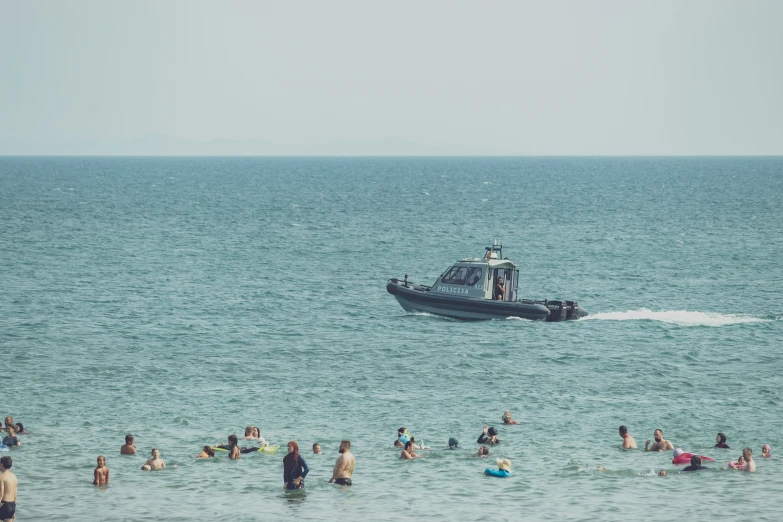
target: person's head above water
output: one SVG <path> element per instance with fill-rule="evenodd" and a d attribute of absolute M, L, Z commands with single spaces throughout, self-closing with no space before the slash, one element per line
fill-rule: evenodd
<path fill-rule="evenodd" d="M 449 448 L 453 449 L 455 448 L 459 448 L 459 443 L 457 439 L 453 437 L 452 437 L 448 439 L 448 444 Z"/>
<path fill-rule="evenodd" d="M 414 443 L 410 441 L 408 441 L 405 445 L 405 451 L 407 451 L 411 453 L 413 453 L 414 449 Z"/>
<path fill-rule="evenodd" d="M 156 448 L 153 448 L 151 451 L 151 455 L 155 458 L 157 459 L 160 455 L 160 451 Z"/>
<path fill-rule="evenodd" d="M 663 439 L 663 433 L 661 429 L 656 429 L 654 432 L 654 440 L 658 443 L 662 441 Z"/>
<path fill-rule="evenodd" d="M 628 432 L 627 427 L 624 425 L 623 425 L 619 427 L 619 434 L 624 437 Z"/>
<path fill-rule="evenodd" d="M 743 449 L 743 455 L 745 458 L 746 462 L 750 460 L 752 460 L 752 449 L 748 447 L 747 447 Z"/>
<path fill-rule="evenodd" d="M 717 434 L 716 438 L 716 442 L 719 444 L 726 444 L 727 440 L 727 438 L 725 434 L 721 432 Z"/>
<path fill-rule="evenodd" d="M 8 426 L 6 429 L 7 432 L 9 437 L 13 437 L 15 434 L 15 427 L 13 426 Z"/>
<path fill-rule="evenodd" d="M 125 436 L 125 441 L 127 445 L 129 445 L 133 444 L 134 441 L 134 437 L 131 435 L 129 434 Z"/>
<path fill-rule="evenodd" d="M 497 431 L 494 427 L 490 427 L 487 432 L 488 435 L 491 436 L 495 436 L 499 433 Z"/>
<path fill-rule="evenodd" d="M 690 460 L 691 465 L 693 466 L 700 467 L 702 463 L 701 457 L 697 455 L 693 455 Z"/>
<path fill-rule="evenodd" d="M 228 443 L 230 447 L 237 446 L 238 444 L 238 438 L 236 434 L 233 434 L 228 436 Z"/>
<path fill-rule="evenodd" d="M 209 456 L 210 457 L 214 457 L 215 453 L 213 449 L 209 446 L 204 446 L 202 450 L 202 452 Z"/>
<path fill-rule="evenodd" d="M 767 457 L 771 456 L 771 448 L 769 444 L 764 444 L 762 447 L 762 457 Z"/>
<path fill-rule="evenodd" d="M 500 470 L 504 470 L 508 472 L 511 472 L 511 461 L 508 459 L 501 459 L 499 458 L 495 460 Z"/>
<path fill-rule="evenodd" d="M 339 453 L 345 453 L 346 451 L 350 452 L 351 446 L 351 444 L 349 440 L 342 440 L 338 449 Z"/>
<path fill-rule="evenodd" d="M 321 452 L 321 448 L 319 443 L 317 442 L 315 442 L 312 447 L 314 455 L 315 454 L 320 454 Z"/>
<path fill-rule="evenodd" d="M 658 476 L 665 477 L 663 476 L 667 476 L 667 472 L 664 470 L 660 470 L 658 474 Z"/>
<path fill-rule="evenodd" d="M 481 456 L 488 456 L 489 454 L 489 448 L 486 446 L 481 446 L 478 451 L 478 455 Z"/>
<path fill-rule="evenodd" d="M 253 427 L 251 426 L 246 426 L 244 433 L 244 437 L 253 436 Z"/>

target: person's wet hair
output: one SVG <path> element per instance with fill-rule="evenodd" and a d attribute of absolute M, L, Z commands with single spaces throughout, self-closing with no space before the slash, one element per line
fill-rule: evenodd
<path fill-rule="evenodd" d="M 619 432 L 622 436 L 623 435 L 627 434 L 628 431 L 626 426 L 623 425 L 619 427 Z"/>
<path fill-rule="evenodd" d="M 481 450 L 483 455 L 489 455 L 489 448 L 485 446 L 482 446 Z"/>
<path fill-rule="evenodd" d="M 251 426 L 247 426 L 245 429 L 244 435 L 247 436 L 251 435 L 253 431 L 253 427 Z"/>
<path fill-rule="evenodd" d="M 341 443 L 341 445 L 343 445 L 348 449 L 352 448 L 351 447 L 351 444 L 349 440 L 342 440 Z"/>
<path fill-rule="evenodd" d="M 702 462 L 701 457 L 697 455 L 693 455 L 691 458 L 691 465 L 696 466 L 701 466 Z"/>
<path fill-rule="evenodd" d="M 407 452 L 410 448 L 412 451 L 414 443 L 412 441 L 408 441 L 405 445 L 405 449 Z"/>
<path fill-rule="evenodd" d="M 126 444 L 129 444 L 133 442 L 134 438 L 132 435 L 128 434 L 127 436 L 126 434 L 125 440 Z"/>
<path fill-rule="evenodd" d="M 11 468 L 12 466 L 12 460 L 10 456 L 5 456 L 1 458 L 0 459 L 0 463 L 2 463 L 2 465 L 6 470 Z"/>
<path fill-rule="evenodd" d="M 228 441 L 230 446 L 237 446 L 238 444 L 238 438 L 236 434 L 231 434 L 233 435 L 228 436 Z"/>
<path fill-rule="evenodd" d="M 314 451 L 317 447 L 320 447 L 320 444 L 317 442 L 315 442 L 312 447 Z"/>
<path fill-rule="evenodd" d="M 727 438 L 725 434 L 721 432 L 716 435 L 719 437 L 720 441 L 721 444 L 725 444 L 727 440 Z"/>
<path fill-rule="evenodd" d="M 214 457 L 215 455 L 215 453 L 213 449 L 209 446 L 204 446 L 203 451 L 204 452 L 210 457 Z"/>

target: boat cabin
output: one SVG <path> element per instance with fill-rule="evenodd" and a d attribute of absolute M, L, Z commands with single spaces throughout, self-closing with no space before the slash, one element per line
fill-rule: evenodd
<path fill-rule="evenodd" d="M 431 292 L 441 293 L 481 299 L 493 300 L 495 287 L 499 276 L 503 281 L 504 294 L 501 300 L 512 302 L 517 300 L 517 292 L 519 272 L 514 263 L 502 257 L 502 245 L 496 244 L 490 247 L 486 247 L 486 252 L 483 258 L 469 258 L 458 261 L 441 275 L 432 286 Z"/>

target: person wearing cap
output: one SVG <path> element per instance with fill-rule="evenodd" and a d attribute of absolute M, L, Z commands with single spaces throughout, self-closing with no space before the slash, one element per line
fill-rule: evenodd
<path fill-rule="evenodd" d="M 478 437 L 477 443 L 482 444 L 497 444 L 501 442 L 497 435 L 497 431 L 494 427 L 490 427 L 484 426 L 482 434 Z"/>
<path fill-rule="evenodd" d="M 714 447 L 715 448 L 730 449 L 729 445 L 727 443 L 727 438 L 725 434 L 721 432 L 717 434 L 716 439 L 716 443 Z"/>
<path fill-rule="evenodd" d="M 691 464 L 682 470 L 688 472 L 693 471 L 704 470 L 709 469 L 701 465 L 702 463 L 701 457 L 697 455 L 693 455 L 690 460 Z"/>
<path fill-rule="evenodd" d="M 495 470 L 490 468 L 485 469 L 485 475 L 501 478 L 506 478 L 512 476 L 511 471 L 511 461 L 508 459 L 501 459 L 499 457 L 496 461 L 499 470 Z"/>
<path fill-rule="evenodd" d="M 772 456 L 771 453 L 771 448 L 769 444 L 764 444 L 762 447 L 762 452 L 761 454 L 763 458 L 769 458 Z"/>
<path fill-rule="evenodd" d="M 493 300 L 498 300 L 502 301 L 504 296 L 504 292 L 503 279 L 502 277 L 498 277 L 494 288 L 493 295 Z"/>
<path fill-rule="evenodd" d="M 448 439 L 448 448 L 449 450 L 460 449 L 459 443 L 457 439 L 453 437 L 452 437 Z"/>

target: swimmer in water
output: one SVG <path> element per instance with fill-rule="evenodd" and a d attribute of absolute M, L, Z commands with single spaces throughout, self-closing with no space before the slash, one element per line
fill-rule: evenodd
<path fill-rule="evenodd" d="M 651 440 L 647 440 L 645 444 L 645 451 L 655 451 L 659 452 L 674 449 L 673 444 L 668 440 L 664 439 L 662 430 L 657 428 L 654 432 L 654 437 L 655 443 L 650 445 Z"/>
<path fill-rule="evenodd" d="M 405 460 L 410 460 L 422 457 L 420 455 L 416 454 L 414 450 L 415 450 L 413 442 L 408 441 L 405 446 L 405 447 L 401 453 L 400 459 Z"/>
<path fill-rule="evenodd" d="M 197 455 L 196 454 L 196 458 L 211 458 L 215 456 L 215 451 L 209 446 L 204 446 L 201 453 Z"/>
<path fill-rule="evenodd" d="M 296 441 L 290 441 L 287 446 L 288 454 L 283 458 L 284 472 L 284 484 L 283 489 L 291 490 L 304 488 L 304 479 L 309 472 L 309 468 L 304 460 L 299 453 L 298 445 Z"/>
<path fill-rule="evenodd" d="M 489 448 L 485 446 L 481 446 L 478 450 L 477 455 L 479 457 L 484 457 L 489 456 Z"/>
<path fill-rule="evenodd" d="M 621 447 L 624 449 L 638 449 L 634 438 L 629 434 L 626 426 L 623 425 L 619 427 L 619 433 L 623 440 Z"/>
<path fill-rule="evenodd" d="M 746 464 L 743 471 L 750 472 L 756 472 L 756 466 L 754 461 L 752 457 L 752 450 L 749 448 L 745 448 L 743 451 L 743 456 L 745 460 Z"/>
<path fill-rule="evenodd" d="M 490 468 L 485 469 L 485 475 L 493 476 L 500 478 L 506 478 L 512 476 L 511 471 L 511 461 L 508 459 L 499 459 L 499 457 L 496 461 L 499 470 L 495 470 Z"/>
<path fill-rule="evenodd" d="M 240 458 L 240 449 L 238 445 L 238 438 L 236 434 L 231 434 L 233 435 L 228 436 L 228 440 L 229 452 L 228 458 L 232 460 L 236 460 Z"/>
<path fill-rule="evenodd" d="M 717 434 L 716 439 L 716 443 L 714 447 L 715 448 L 730 449 L 729 445 L 726 443 L 727 439 L 726 435 L 721 432 Z"/>
<path fill-rule="evenodd" d="M 660 470 L 658 474 L 658 476 L 663 477 L 667 476 L 667 472 L 664 470 Z"/>
<path fill-rule="evenodd" d="M 21 446 L 21 442 L 15 434 L 15 429 L 12 425 L 6 428 L 7 436 L 2 439 L 2 444 L 9 447 L 17 446 Z"/>
<path fill-rule="evenodd" d="M 257 436 L 254 433 L 254 427 L 250 426 L 246 426 L 244 433 L 243 441 L 244 440 L 257 440 Z"/>
<path fill-rule="evenodd" d="M 449 450 L 460 449 L 459 443 L 457 439 L 453 437 L 452 437 L 448 439 L 448 448 Z"/>
<path fill-rule="evenodd" d="M 345 486 L 352 486 L 352 481 L 351 477 L 355 467 L 355 458 L 350 450 L 351 446 L 349 440 L 342 440 L 339 449 L 340 456 L 337 459 L 333 468 L 333 473 L 332 477 L 329 481 L 329 483 L 334 483 Z"/>
<path fill-rule="evenodd" d="M 134 437 L 128 433 L 125 438 L 125 444 L 121 448 L 121 455 L 135 455 L 137 451 L 136 447 L 134 443 Z"/>
<path fill-rule="evenodd" d="M 697 455 L 692 455 L 689 466 L 686 467 L 681 470 L 687 472 L 703 470 L 709 469 L 701 465 L 702 463 L 701 457 Z"/>
<path fill-rule="evenodd" d="M 153 448 L 151 452 L 152 457 L 140 468 L 145 471 L 161 470 L 165 468 L 165 464 L 164 460 L 160 457 L 160 453 L 157 448 Z"/>
<path fill-rule="evenodd" d="M 502 417 L 502 420 L 504 424 L 513 425 L 517 425 L 520 423 L 519 422 L 512 419 L 512 416 L 509 410 L 505 410 L 505 411 Z"/>
<path fill-rule="evenodd" d="M 501 442 L 497 435 L 497 431 L 494 427 L 490 427 L 484 426 L 482 434 L 478 437 L 477 443 L 482 444 L 488 444 L 493 445 L 497 444 Z"/>
<path fill-rule="evenodd" d="M 769 458 L 772 456 L 771 453 L 771 448 L 769 444 L 764 444 L 762 447 L 762 451 L 761 456 L 764 458 Z"/>
<path fill-rule="evenodd" d="M 322 453 L 321 448 L 319 442 L 318 444 L 317 442 L 313 444 L 313 453 L 317 455 L 323 454 Z"/>
<path fill-rule="evenodd" d="M 15 519 L 15 515 L 18 483 L 17 478 L 10 470 L 12 466 L 12 460 L 10 456 L 5 456 L 0 459 L 0 520 L 7 522 L 11 522 Z"/>
<path fill-rule="evenodd" d="M 107 485 L 109 482 L 110 469 L 106 466 L 106 460 L 104 456 L 97 456 L 97 466 L 94 471 L 94 478 L 93 485 L 100 486 Z"/>
<path fill-rule="evenodd" d="M 729 465 L 734 469 L 742 469 L 745 465 L 746 463 L 743 455 L 740 455 L 740 456 L 737 461 L 733 466 Z"/>
<path fill-rule="evenodd" d="M 404 447 L 410 439 L 411 441 L 411 436 L 406 427 L 402 427 L 398 429 L 398 437 L 394 444 L 395 447 Z"/>

